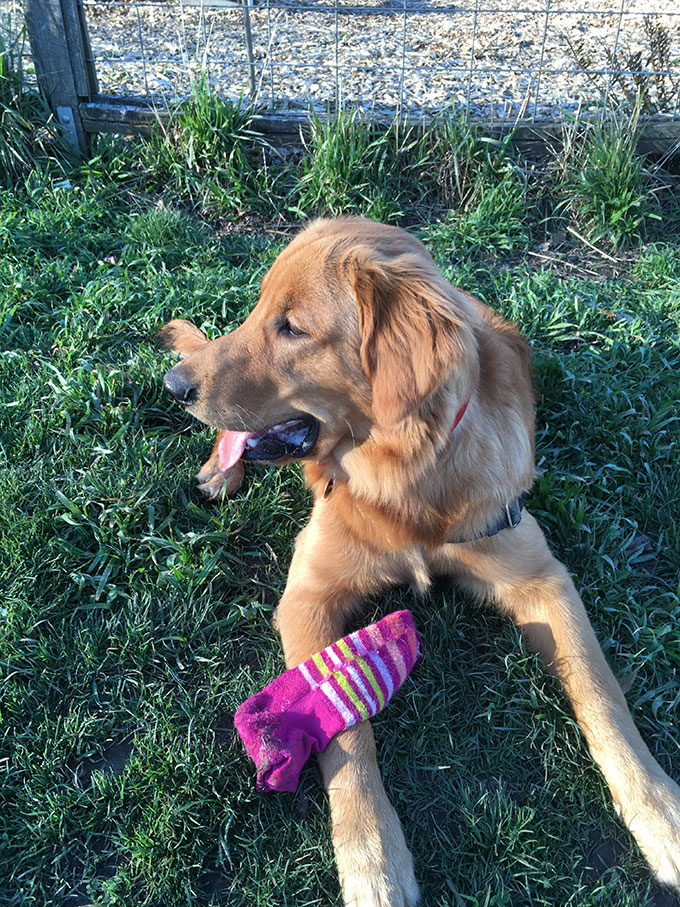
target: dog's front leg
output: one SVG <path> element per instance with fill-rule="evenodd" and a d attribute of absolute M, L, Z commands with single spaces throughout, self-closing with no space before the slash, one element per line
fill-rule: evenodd
<path fill-rule="evenodd" d="M 373 732 L 369 722 L 365 722 L 336 736 L 319 760 L 331 808 L 334 849 L 345 904 L 360 907 L 410 907 L 418 901 L 418 887 L 414 878 L 412 858 L 405 842 L 401 824 L 384 790 L 376 760 Z"/>
<path fill-rule="evenodd" d="M 634 724 L 622 692 L 603 655 L 581 600 L 565 568 L 551 555 L 542 532 L 533 518 L 527 513 L 515 530 L 505 530 L 492 538 L 469 544 L 444 546 L 439 555 L 468 587 L 494 601 L 513 618 L 522 631 L 529 647 L 541 655 L 551 670 L 561 681 L 592 755 L 606 779 L 618 810 L 648 861 L 661 881 L 680 890 L 680 789 L 664 772 L 652 756 Z"/>
<path fill-rule="evenodd" d="M 384 790 L 377 762 L 373 733 L 369 722 L 365 721 L 336 735 L 318 759 L 330 802 L 334 850 L 345 904 L 354 907 L 411 907 L 418 901 L 418 889 L 413 872 L 412 858 L 405 842 L 400 822 Z M 276 624 L 281 635 L 287 666 L 293 667 L 344 635 L 348 616 L 357 607 L 358 595 L 347 578 L 357 578 L 357 567 L 360 557 L 354 558 L 348 549 L 334 551 L 316 524 L 306 529 L 298 539 L 286 589 L 277 609 Z"/>

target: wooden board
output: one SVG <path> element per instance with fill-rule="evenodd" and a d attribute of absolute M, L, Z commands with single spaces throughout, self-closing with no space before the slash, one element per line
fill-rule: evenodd
<path fill-rule="evenodd" d="M 113 132 L 131 135 L 148 133 L 156 122 L 167 123 L 170 114 L 166 107 L 154 107 L 143 101 L 101 96 L 95 100 L 79 105 L 84 128 L 91 132 Z M 552 121 L 506 121 L 472 121 L 489 135 L 502 136 L 513 133 L 512 143 L 523 153 L 530 157 L 544 155 L 550 146 L 557 147 L 561 144 L 566 122 Z M 656 116 L 639 120 L 638 150 L 643 154 L 672 157 L 680 153 L 680 118 Z M 262 133 L 272 145 L 300 145 L 302 134 L 308 129 L 309 119 L 307 114 L 294 114 L 255 115 L 252 122 L 253 129 Z M 429 121 L 423 117 L 408 121 L 415 124 Z"/>

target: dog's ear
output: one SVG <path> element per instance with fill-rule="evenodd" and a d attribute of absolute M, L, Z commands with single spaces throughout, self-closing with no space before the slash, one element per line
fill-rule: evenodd
<path fill-rule="evenodd" d="M 157 339 L 160 347 L 173 352 L 179 353 L 181 357 L 188 357 L 209 342 L 205 334 L 193 324 L 183 319 L 175 319 L 162 326 L 157 333 Z"/>
<path fill-rule="evenodd" d="M 393 259 L 379 260 L 369 254 L 358 256 L 352 275 L 359 314 L 362 365 L 371 383 L 373 411 L 377 423 L 386 428 L 393 427 L 414 411 L 435 392 L 454 370 L 470 371 L 477 360 L 476 340 L 463 312 L 457 309 L 453 290 L 439 274 L 434 265 L 423 261 L 417 254 L 403 254 Z M 460 383 L 464 386 L 472 385 L 473 375 L 460 374 Z"/>

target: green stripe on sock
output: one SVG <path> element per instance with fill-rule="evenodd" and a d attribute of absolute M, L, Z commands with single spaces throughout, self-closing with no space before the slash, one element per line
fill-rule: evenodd
<path fill-rule="evenodd" d="M 377 697 L 382 710 L 385 706 L 385 701 L 383 693 L 370 666 L 362 657 L 354 653 L 345 640 L 341 639 L 335 645 L 349 661 L 353 661 L 373 689 Z"/>
<path fill-rule="evenodd" d="M 356 663 L 372 687 L 378 698 L 381 710 L 385 707 L 385 701 L 383 691 L 378 683 L 371 667 L 363 658 L 357 655 L 356 658 Z"/>
<path fill-rule="evenodd" d="M 338 684 L 348 697 L 352 703 L 363 717 L 364 720 L 370 717 L 368 709 L 357 693 L 342 673 L 336 672 L 332 678 Z"/>
<path fill-rule="evenodd" d="M 330 676 L 331 671 L 323 659 L 320 653 L 316 653 L 311 657 L 314 663 L 324 678 Z"/>

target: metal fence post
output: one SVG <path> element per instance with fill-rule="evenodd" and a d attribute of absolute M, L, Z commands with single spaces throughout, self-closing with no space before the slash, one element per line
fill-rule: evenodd
<path fill-rule="evenodd" d="M 242 0 L 244 23 L 244 31 L 248 64 L 249 78 L 249 95 L 251 102 L 255 102 L 256 95 L 257 91 L 253 47 L 250 12 L 250 7 L 252 4 L 252 0 Z"/>
<path fill-rule="evenodd" d="M 88 101 L 97 91 L 97 85 L 82 7 L 78 5 L 77 0 L 25 0 L 25 19 L 38 81 L 41 88 L 47 96 L 67 139 L 78 154 L 86 154 L 88 150 L 88 136 L 83 127 L 79 107 L 80 103 Z"/>

